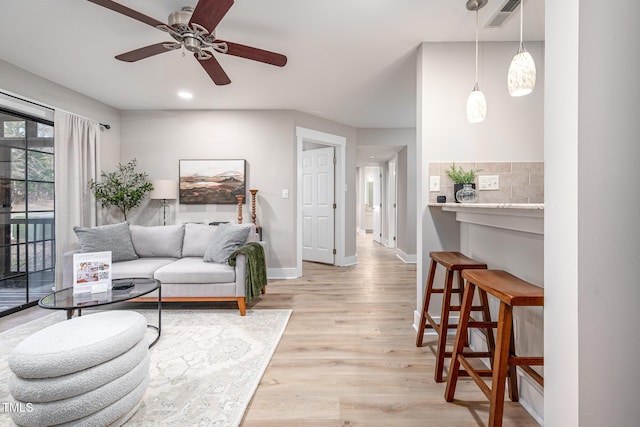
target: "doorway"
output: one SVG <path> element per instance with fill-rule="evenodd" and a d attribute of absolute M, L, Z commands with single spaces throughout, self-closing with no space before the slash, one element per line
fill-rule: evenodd
<path fill-rule="evenodd" d="M 334 176 L 334 198 L 335 202 L 333 234 L 335 251 L 333 263 L 337 266 L 343 266 L 348 265 L 345 255 L 345 228 L 346 206 L 346 172 L 345 168 L 346 152 L 346 137 L 335 135 L 301 127 L 296 127 L 297 151 L 297 186 L 296 197 L 297 201 L 296 228 L 296 277 L 302 277 L 303 243 L 303 168 L 302 164 L 305 144 L 317 144 L 321 146 L 334 147 L 335 151 Z"/>

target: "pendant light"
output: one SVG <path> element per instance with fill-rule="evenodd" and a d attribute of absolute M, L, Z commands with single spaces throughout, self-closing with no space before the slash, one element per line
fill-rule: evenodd
<path fill-rule="evenodd" d="M 480 8 L 487 4 L 487 0 L 481 0 L 479 1 L 471 0 L 467 2 L 466 6 L 468 10 L 475 10 L 476 14 L 476 25 L 475 48 L 475 83 L 472 91 L 467 100 L 466 110 L 467 118 L 470 123 L 476 123 L 481 122 L 485 119 L 487 107 L 486 104 L 486 100 L 483 93 L 479 90 L 478 81 L 478 12 Z"/>
<path fill-rule="evenodd" d="M 523 43 L 523 18 L 524 0 L 520 1 L 520 42 L 518 51 L 513 58 L 508 71 L 508 88 L 510 95 L 516 97 L 526 95 L 532 92 L 535 87 L 536 81 L 536 69 L 534 61 L 530 53 L 525 50 Z"/>

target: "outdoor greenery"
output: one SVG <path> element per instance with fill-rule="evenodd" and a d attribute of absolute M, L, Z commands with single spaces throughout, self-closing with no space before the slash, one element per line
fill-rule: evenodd
<path fill-rule="evenodd" d="M 459 184 L 474 183 L 476 175 L 476 171 L 472 169 L 473 170 L 466 171 L 460 166 L 456 168 L 455 161 L 447 171 L 446 172 L 448 176 L 455 184 Z"/>
<path fill-rule="evenodd" d="M 94 193 L 97 200 L 101 202 L 102 206 L 106 208 L 115 207 L 121 211 L 126 222 L 128 213 L 133 209 L 137 207 L 148 193 L 153 190 L 153 186 L 146 173 L 135 172 L 136 162 L 135 158 L 126 164 L 119 164 L 116 171 L 107 173 L 103 171 L 101 173 L 101 181 L 97 182 L 92 179 L 89 183 L 90 188 Z"/>

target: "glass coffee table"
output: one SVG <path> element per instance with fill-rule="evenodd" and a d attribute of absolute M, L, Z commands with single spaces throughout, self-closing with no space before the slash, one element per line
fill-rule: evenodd
<path fill-rule="evenodd" d="M 75 310 L 77 310 L 80 317 L 82 308 L 92 308 L 132 300 L 136 298 L 150 293 L 157 290 L 158 294 L 157 308 L 158 312 L 158 325 L 148 325 L 148 327 L 157 331 L 157 336 L 153 342 L 148 346 L 151 347 L 159 340 L 161 332 L 161 308 L 162 304 L 161 295 L 161 283 L 159 280 L 147 278 L 125 278 L 112 280 L 112 289 L 106 292 L 100 293 L 73 294 L 73 287 L 65 288 L 47 295 L 39 300 L 39 306 L 48 309 L 67 310 L 67 319 L 71 319 Z"/>

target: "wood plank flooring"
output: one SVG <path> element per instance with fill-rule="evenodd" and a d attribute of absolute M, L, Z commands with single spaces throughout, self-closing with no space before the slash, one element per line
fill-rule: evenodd
<path fill-rule="evenodd" d="M 267 294 L 250 307 L 254 309 L 271 308 L 291 308 L 293 313 L 284 335 L 244 417 L 242 425 L 246 427 L 359 426 L 448 426 L 453 427 L 486 426 L 488 419 L 488 401 L 471 380 L 462 378 L 457 386 L 456 400 L 448 404 L 444 399 L 445 383 L 436 384 L 433 380 L 435 335 L 426 337 L 422 348 L 415 348 L 415 330 L 412 326 L 414 310 L 416 306 L 416 266 L 402 263 L 392 251 L 377 244 L 368 236 L 358 236 L 358 265 L 340 268 L 314 263 L 304 263 L 302 279 L 270 281 Z M 505 405 L 504 426 L 539 426 L 520 404 L 507 401 Z"/>
<path fill-rule="evenodd" d="M 448 404 L 444 399 L 445 383 L 436 384 L 433 380 L 435 336 L 426 336 L 422 348 L 415 348 L 415 330 L 412 326 L 415 302 L 415 265 L 402 263 L 392 251 L 377 244 L 368 236 L 358 236 L 357 246 L 358 265 L 341 268 L 312 263 L 304 263 L 302 278 L 290 280 L 270 280 L 266 294 L 249 305 L 248 309 L 291 308 L 293 312 L 286 330 L 242 421 L 243 427 L 344 427 L 367 426 L 399 427 L 404 426 L 452 427 L 487 426 L 489 402 L 470 379 L 461 379 L 457 387 L 456 400 Z M 518 403 L 505 402 L 504 426 L 539 426 L 535 421 Z M 36 307 L 0 319 L 0 332 L 49 312 Z M 163 309 L 184 308 L 183 304 L 163 304 Z M 236 309 L 222 303 L 214 306 Z"/>

